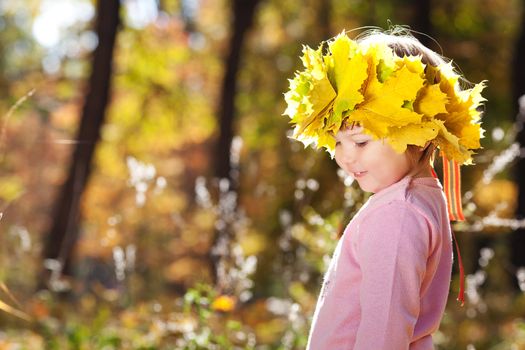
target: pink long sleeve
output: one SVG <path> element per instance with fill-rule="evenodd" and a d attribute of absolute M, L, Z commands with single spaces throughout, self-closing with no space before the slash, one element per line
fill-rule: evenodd
<path fill-rule="evenodd" d="M 405 201 L 395 200 L 376 209 L 364 217 L 358 229 L 360 231 L 356 254 L 360 264 L 362 275 L 362 280 L 359 292 L 362 318 L 357 331 L 355 349 L 408 349 L 419 314 L 420 302 L 419 298 L 421 285 L 426 269 L 427 259 L 430 249 L 430 230 L 424 216 L 417 212 Z"/>
<path fill-rule="evenodd" d="M 413 178 L 407 177 L 397 183 L 373 195 L 349 223 L 335 250 L 322 287 L 312 321 L 307 350 L 433 350 L 432 334 L 438 329 L 449 292 L 452 263 L 452 239 L 445 199 L 440 182 L 433 178 Z"/>

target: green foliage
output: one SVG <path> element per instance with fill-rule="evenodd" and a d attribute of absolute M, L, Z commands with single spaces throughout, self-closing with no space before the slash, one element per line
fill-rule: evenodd
<path fill-rule="evenodd" d="M 20 197 L 24 191 L 23 184 L 20 179 L 14 176 L 5 177 L 0 179 L 0 197 L 3 201 L 8 203 L 13 201 Z"/>

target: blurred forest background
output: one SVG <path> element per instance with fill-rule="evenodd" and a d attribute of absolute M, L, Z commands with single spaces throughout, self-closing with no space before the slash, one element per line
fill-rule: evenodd
<path fill-rule="evenodd" d="M 282 96 L 294 71 L 299 69 L 302 44 L 313 46 L 345 29 L 374 25 L 404 24 L 433 37 L 419 36 L 426 45 L 454 59 L 470 82 L 487 81 L 483 149 L 475 156 L 476 165 L 463 167 L 464 210 L 468 221 L 454 224 L 467 274 L 467 303 L 462 309 L 455 300 L 459 282 L 456 263 L 449 303 L 439 331 L 434 338 L 437 349 L 525 349 L 525 166 L 523 161 L 525 98 L 520 113 L 518 100 L 525 92 L 525 1 L 515 0 L 346 0 L 21 0 L 0 0 L 0 306 L 0 349 L 303 349 L 322 276 L 341 230 L 368 197 L 339 171 L 327 154 L 306 149 L 287 138 L 289 127 Z"/>

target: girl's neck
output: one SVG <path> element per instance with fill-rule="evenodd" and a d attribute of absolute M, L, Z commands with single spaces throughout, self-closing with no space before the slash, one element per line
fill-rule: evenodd
<path fill-rule="evenodd" d="M 418 170 L 418 171 L 412 174 L 409 173 L 409 176 L 410 174 L 412 178 L 433 177 L 430 167 L 425 167 Z"/>

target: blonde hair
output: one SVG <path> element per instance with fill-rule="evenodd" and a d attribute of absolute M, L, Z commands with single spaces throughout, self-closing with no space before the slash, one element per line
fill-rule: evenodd
<path fill-rule="evenodd" d="M 423 64 L 431 65 L 436 67 L 451 60 L 439 54 L 423 45 L 412 33 L 417 33 L 403 26 L 393 26 L 386 30 L 379 28 L 370 28 L 359 34 L 355 39 L 359 43 L 364 44 L 383 43 L 388 45 L 398 57 L 411 56 L 421 56 Z"/>

